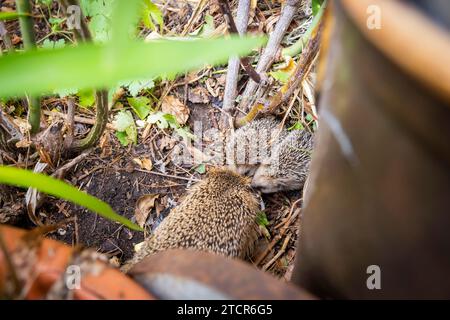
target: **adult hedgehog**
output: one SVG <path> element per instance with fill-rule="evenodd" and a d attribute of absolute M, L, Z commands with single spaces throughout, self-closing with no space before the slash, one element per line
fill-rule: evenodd
<path fill-rule="evenodd" d="M 206 178 L 192 187 L 179 206 L 174 208 L 135 254 L 133 258 L 123 266 L 122 271 L 128 271 L 131 266 L 153 253 L 164 250 L 178 248 L 213 252 L 231 257 L 244 258 L 252 252 L 258 233 L 256 218 L 259 208 L 259 202 L 250 186 L 250 178 L 244 177 L 226 169 L 211 169 Z"/>

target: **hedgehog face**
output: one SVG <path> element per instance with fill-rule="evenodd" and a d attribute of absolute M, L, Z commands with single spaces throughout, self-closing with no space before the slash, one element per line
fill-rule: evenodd
<path fill-rule="evenodd" d="M 282 175 L 280 171 L 277 172 L 273 170 L 272 166 L 268 165 L 261 165 L 256 171 L 251 183 L 252 187 L 260 189 L 262 193 L 272 193 L 280 191 L 294 190 L 302 188 L 302 182 L 297 175 Z"/>

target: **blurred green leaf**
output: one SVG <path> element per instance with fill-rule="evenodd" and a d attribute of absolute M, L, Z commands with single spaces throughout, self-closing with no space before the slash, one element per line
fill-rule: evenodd
<path fill-rule="evenodd" d="M 10 167 L 0 166 L 0 183 L 26 188 L 31 187 L 48 194 L 74 203 L 82 206 L 108 219 L 119 222 L 131 229 L 142 231 L 142 228 L 141 228 L 124 217 L 118 214 L 106 203 L 60 180 L 38 173 L 34 173 L 26 170 Z"/>
<path fill-rule="evenodd" d="M 15 12 L 0 12 L 0 21 L 2 21 L 13 20 L 23 16 L 27 16 L 27 14 L 22 14 Z"/>
<path fill-rule="evenodd" d="M 264 38 L 238 38 L 234 37 L 229 39 L 214 39 L 186 41 L 176 41 L 160 40 L 146 43 L 133 41 L 128 43 L 124 50 L 117 50 L 109 45 L 89 44 L 82 44 L 76 47 L 66 47 L 61 49 L 30 51 L 18 54 L 11 54 L 0 57 L 0 96 L 6 96 L 22 95 L 25 87 L 29 95 L 50 93 L 56 90 L 77 87 L 81 89 L 110 87 L 126 79 L 149 78 L 164 74 L 172 75 L 201 67 L 208 63 L 216 64 L 226 62 L 228 56 L 236 54 L 247 54 L 251 49 L 264 44 Z M 31 78 L 30 74 L 36 75 Z"/>

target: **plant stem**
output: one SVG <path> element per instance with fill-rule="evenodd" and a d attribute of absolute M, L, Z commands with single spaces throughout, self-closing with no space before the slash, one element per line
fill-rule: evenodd
<path fill-rule="evenodd" d="M 16 0 L 16 4 L 19 15 L 19 20 L 23 44 L 25 50 L 32 50 L 36 48 L 36 42 L 34 30 L 34 26 L 33 19 L 31 15 L 31 6 L 29 0 Z M 33 134 L 38 132 L 40 128 L 40 120 L 41 112 L 40 99 L 36 97 L 29 96 L 27 100 L 28 104 L 28 120 L 31 126 L 31 133 Z"/>
<path fill-rule="evenodd" d="M 71 150 L 77 152 L 86 149 L 92 146 L 97 143 L 105 129 L 108 119 L 108 90 L 98 90 L 96 93 L 96 103 L 97 101 L 96 110 L 96 120 L 94 125 L 91 129 L 88 135 L 84 138 L 80 140 L 75 140 L 72 145 Z"/>
<path fill-rule="evenodd" d="M 80 140 L 74 140 L 70 149 L 74 152 L 79 152 L 91 147 L 97 143 L 104 131 L 107 125 L 109 109 L 108 108 L 108 90 L 96 90 L 96 115 L 95 124 L 86 137 Z M 75 29 L 75 36 L 78 42 L 83 42 L 92 41 L 92 37 L 85 19 L 83 13 L 81 13 L 80 20 L 80 29 Z M 74 5 L 79 6 L 78 0 L 63 0 L 62 3 L 66 11 L 69 5 Z"/>

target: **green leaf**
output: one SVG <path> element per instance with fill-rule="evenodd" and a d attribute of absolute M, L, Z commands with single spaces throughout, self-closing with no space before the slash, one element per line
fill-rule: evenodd
<path fill-rule="evenodd" d="M 129 140 L 126 132 L 122 132 L 116 131 L 116 133 L 115 134 L 121 144 L 121 145 L 126 146 L 129 144 Z"/>
<path fill-rule="evenodd" d="M 263 44 L 264 38 L 245 38 L 233 37 L 228 39 L 206 39 L 187 41 L 175 41 L 159 40 L 146 43 L 133 41 L 127 44 L 126 50 L 116 50 L 115 46 L 92 44 L 82 44 L 75 47 L 66 47 L 62 49 L 30 51 L 18 54 L 11 54 L 0 57 L 0 96 L 4 97 L 18 95 L 23 95 L 24 87 L 29 95 L 50 93 L 55 90 L 69 88 L 102 88 L 114 86 L 121 81 L 128 79 L 139 79 L 155 77 L 163 74 L 172 75 L 201 67 L 208 63 L 214 64 L 226 62 L 230 55 L 246 54 L 253 48 Z"/>
<path fill-rule="evenodd" d="M 312 0 L 312 5 L 313 15 L 316 16 L 319 11 L 321 6 L 323 2 L 323 0 Z"/>
<path fill-rule="evenodd" d="M 134 230 L 143 231 L 141 228 L 124 217 L 118 214 L 106 203 L 60 180 L 38 173 L 34 173 L 26 170 L 10 167 L 0 166 L 0 183 L 21 187 L 31 187 L 43 192 L 74 203 L 82 206 L 106 218 L 120 223 Z"/>
<path fill-rule="evenodd" d="M 64 39 L 60 39 L 56 41 L 53 41 L 49 39 L 46 39 L 42 42 L 41 47 L 41 48 L 46 49 L 51 49 L 62 48 L 65 46 L 65 42 Z"/>
<path fill-rule="evenodd" d="M 195 168 L 195 172 L 196 171 L 201 174 L 204 174 L 206 171 L 205 163 L 204 165 L 203 163 L 199 165 Z"/>
<path fill-rule="evenodd" d="M 263 226 L 265 227 L 269 225 L 269 222 L 266 215 L 264 211 L 262 211 L 257 214 L 256 221 L 258 225 Z"/>
<path fill-rule="evenodd" d="M 136 97 L 142 90 L 146 89 L 150 89 L 154 87 L 154 83 L 153 79 L 145 79 L 141 80 L 137 80 L 129 81 L 125 84 L 121 84 L 127 87 L 130 93 L 133 97 Z"/>
<path fill-rule="evenodd" d="M 137 129 L 132 115 L 130 111 L 125 111 L 123 110 L 116 114 L 113 123 L 114 128 L 119 132 L 116 132 L 116 136 L 119 140 L 122 145 L 126 146 L 130 143 L 137 143 Z"/>
<path fill-rule="evenodd" d="M 287 83 L 291 74 L 287 72 L 279 70 L 280 71 L 269 72 L 270 75 L 276 80 L 282 83 L 283 84 Z"/>
<path fill-rule="evenodd" d="M 134 120 L 132 115 L 130 111 L 126 111 L 122 110 L 123 111 L 118 112 L 115 117 L 113 123 L 114 128 L 118 131 L 124 131 L 130 126 L 134 124 Z"/>
<path fill-rule="evenodd" d="M 143 3 L 143 8 L 141 12 L 141 18 L 143 22 L 146 27 L 152 30 L 156 30 L 156 28 L 155 23 L 159 25 L 160 26 L 160 30 L 162 33 L 162 28 L 164 23 L 163 20 L 163 16 L 160 10 L 159 9 L 152 1 L 148 0 L 144 0 Z"/>
<path fill-rule="evenodd" d="M 139 117 L 142 121 L 146 118 L 149 113 L 151 109 L 150 104 L 150 99 L 146 97 L 137 97 L 135 98 L 128 98 L 127 100 L 130 105 L 134 111 Z"/>
<path fill-rule="evenodd" d="M 17 18 L 25 16 L 28 16 L 28 14 L 23 14 L 16 12 L 0 12 L 0 21 L 4 21 L 17 19 Z"/>
<path fill-rule="evenodd" d="M 206 13 L 205 20 L 205 24 L 203 24 L 200 28 L 189 34 L 192 36 L 197 36 L 201 38 L 210 38 L 215 29 L 214 20 L 214 19 L 211 15 L 207 14 Z"/>
<path fill-rule="evenodd" d="M 95 90 L 91 89 L 82 89 L 84 90 L 79 90 L 77 94 L 79 97 L 79 103 L 82 107 L 87 108 L 88 108 L 94 105 L 96 100 L 95 94 Z"/>
<path fill-rule="evenodd" d="M 304 127 L 302 123 L 301 122 L 297 122 L 292 126 L 287 129 L 290 130 L 304 130 Z"/>

